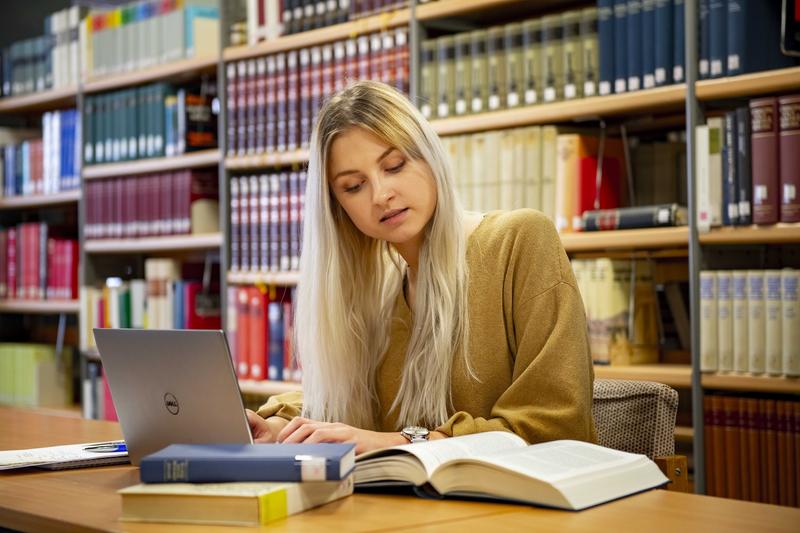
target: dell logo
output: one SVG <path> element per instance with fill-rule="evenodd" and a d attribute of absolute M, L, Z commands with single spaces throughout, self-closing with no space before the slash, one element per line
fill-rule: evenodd
<path fill-rule="evenodd" d="M 179 412 L 180 407 L 177 399 L 174 395 L 168 392 L 164 396 L 164 403 L 168 412 L 176 416 Z"/>

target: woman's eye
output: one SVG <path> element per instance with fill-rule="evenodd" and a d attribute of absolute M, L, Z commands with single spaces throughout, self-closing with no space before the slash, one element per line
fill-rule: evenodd
<path fill-rule="evenodd" d="M 399 172 L 403 167 L 405 163 L 405 161 L 401 161 L 400 163 L 392 167 L 388 168 L 387 167 L 387 172 L 394 173 Z"/>
<path fill-rule="evenodd" d="M 344 192 L 348 193 L 352 193 L 356 192 L 361 189 L 361 184 L 357 184 L 344 188 Z"/>

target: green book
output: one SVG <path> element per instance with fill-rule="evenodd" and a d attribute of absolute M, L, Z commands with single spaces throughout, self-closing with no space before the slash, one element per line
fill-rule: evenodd
<path fill-rule="evenodd" d="M 507 91 L 506 102 L 508 108 L 517 107 L 522 103 L 523 99 L 522 93 L 524 84 L 523 79 L 522 33 L 522 25 L 519 23 L 513 23 L 505 26 L 504 44 L 505 54 L 506 78 Z"/>
<path fill-rule="evenodd" d="M 543 86 L 541 81 L 542 43 L 541 19 L 533 19 L 523 22 L 522 27 L 523 69 L 524 104 L 529 105 L 535 104 L 543 99 L 541 93 Z"/>
<path fill-rule="evenodd" d="M 94 124 L 94 97 L 86 96 L 83 108 L 83 141 L 84 145 L 83 154 L 84 164 L 89 165 L 94 164 Z"/>
<path fill-rule="evenodd" d="M 488 108 L 490 111 L 502 109 L 506 107 L 507 86 L 505 62 L 504 39 L 505 32 L 502 26 L 491 27 L 487 32 L 488 89 Z"/>
<path fill-rule="evenodd" d="M 471 84 L 472 92 L 470 106 L 473 113 L 478 113 L 486 110 L 488 103 L 488 94 L 489 90 L 488 77 L 488 63 L 486 54 L 487 32 L 484 30 L 477 30 L 470 33 L 471 67 Z"/>
<path fill-rule="evenodd" d="M 471 91 L 472 87 L 471 80 L 470 33 L 462 33 L 456 35 L 454 39 L 454 46 L 455 52 L 454 65 L 455 73 L 454 77 L 455 95 L 455 115 L 463 115 L 469 112 L 470 106 Z"/>
<path fill-rule="evenodd" d="M 138 149 L 138 114 L 136 109 L 138 98 L 138 89 L 132 88 L 128 91 L 125 108 L 126 114 L 126 128 L 128 148 L 128 156 L 131 160 L 135 160 L 139 158 Z"/>
<path fill-rule="evenodd" d="M 580 31 L 581 13 L 578 11 L 569 11 L 562 14 L 561 20 L 562 24 L 563 45 L 562 47 L 564 99 L 573 99 L 583 96 L 583 63 Z"/>
<path fill-rule="evenodd" d="M 147 99 L 147 86 L 141 86 L 136 89 L 137 93 L 136 112 L 137 118 L 137 155 L 139 159 L 147 157 L 147 135 L 148 115 L 146 111 Z"/>
<path fill-rule="evenodd" d="M 599 69 L 598 23 L 598 11 L 596 7 L 592 7 L 581 10 L 580 32 L 581 46 L 583 61 L 582 65 L 583 69 L 583 96 L 587 97 L 596 95 L 598 91 Z"/>
<path fill-rule="evenodd" d="M 419 94 L 420 110 L 425 118 L 433 118 L 434 104 L 436 100 L 437 91 L 436 76 L 436 41 L 432 39 L 423 41 L 421 46 L 422 54 L 420 77 L 420 89 Z"/>
<path fill-rule="evenodd" d="M 542 77 L 544 85 L 543 94 L 543 101 L 550 102 L 563 99 L 564 93 L 563 62 L 563 33 L 560 15 L 551 15 L 542 18 L 543 59 L 542 64 L 543 72 Z"/>
<path fill-rule="evenodd" d="M 437 105 L 436 114 L 438 118 L 445 118 L 451 116 L 455 110 L 455 81 L 454 48 L 455 45 L 453 36 L 439 37 L 436 42 L 437 48 Z"/>

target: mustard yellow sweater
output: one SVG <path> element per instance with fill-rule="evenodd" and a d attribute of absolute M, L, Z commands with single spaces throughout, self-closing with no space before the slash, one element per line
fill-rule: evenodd
<path fill-rule="evenodd" d="M 591 411 L 593 372 L 586 331 L 585 312 L 569 262 L 558 235 L 549 219 L 537 211 L 525 209 L 509 212 L 490 212 L 468 238 L 467 257 L 469 272 L 470 365 L 480 381 L 472 380 L 465 371 L 463 361 L 454 362 L 451 379 L 454 412 L 438 430 L 450 436 L 495 430 L 510 430 L 531 443 L 560 439 L 596 440 Z M 401 372 L 413 319 L 402 292 L 396 302 L 390 344 L 378 374 L 377 390 L 380 404 L 381 431 L 398 431 L 396 411 L 390 413 L 389 409 L 399 389 Z M 300 414 L 302 407 L 302 393 L 275 395 L 257 412 L 264 417 L 275 415 L 289 419 Z"/>

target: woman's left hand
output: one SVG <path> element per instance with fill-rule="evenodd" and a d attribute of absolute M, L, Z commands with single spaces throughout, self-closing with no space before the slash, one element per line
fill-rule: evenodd
<path fill-rule="evenodd" d="M 341 423 L 320 422 L 302 417 L 295 417 L 282 429 L 277 438 L 277 442 L 282 443 L 356 443 L 356 455 L 373 450 L 408 443 L 406 439 L 398 433 L 379 432 L 361 429 Z"/>

